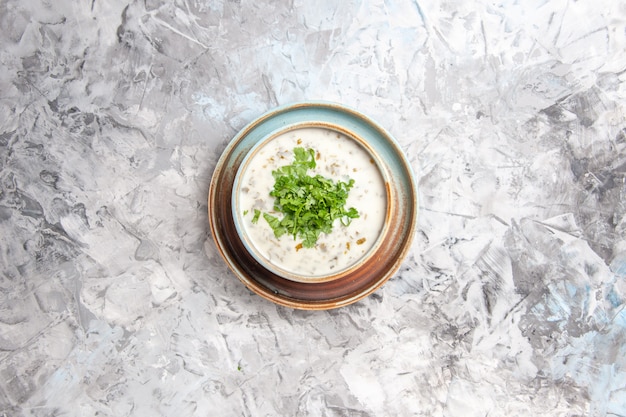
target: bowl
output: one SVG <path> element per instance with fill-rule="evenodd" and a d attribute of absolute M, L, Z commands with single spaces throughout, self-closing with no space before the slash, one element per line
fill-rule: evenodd
<path fill-rule="evenodd" d="M 365 141 L 331 123 L 310 123 L 298 123 L 280 128 L 258 142 L 243 160 L 235 177 L 232 195 L 232 213 L 237 231 L 247 249 L 257 261 L 270 271 L 286 279 L 307 283 L 319 283 L 339 279 L 360 268 L 375 252 L 388 227 L 387 203 L 390 199 L 386 185 L 390 181 L 377 155 Z M 303 177 L 287 176 L 290 180 L 284 187 L 284 193 L 292 197 L 300 190 L 303 197 L 297 198 L 299 219 L 308 215 L 314 219 L 309 222 L 316 226 L 315 220 L 333 226 L 330 233 L 321 233 L 315 238 L 295 234 L 297 220 L 291 230 L 278 228 L 285 234 L 277 237 L 271 222 L 286 217 L 274 206 L 286 197 L 276 198 L 271 196 L 276 180 L 273 176 L 286 166 L 292 167 L 296 148 L 302 149 L 309 162 L 314 161 L 314 168 L 308 168 Z M 358 216 L 354 218 L 343 216 L 331 222 L 323 217 L 340 207 L 354 209 Z M 336 186 L 351 184 L 345 203 L 340 205 L 334 200 Z M 313 184 L 310 193 L 303 185 L 294 191 L 292 183 L 297 180 Z M 316 227 L 308 228 L 306 224 L 302 229 L 315 235 Z M 321 209 L 322 217 L 316 215 Z"/>
<path fill-rule="evenodd" d="M 380 287 L 398 270 L 412 243 L 418 212 L 416 185 L 409 163 L 392 136 L 375 122 L 361 113 L 340 104 L 324 102 L 293 103 L 271 110 L 249 124 L 236 135 L 224 151 L 217 164 L 210 183 L 208 203 L 210 229 L 220 254 L 239 280 L 253 292 L 276 304 L 299 309 L 318 310 L 342 307 L 364 298 Z M 307 177 L 319 176 L 330 184 L 351 183 L 344 209 L 353 207 L 358 214 L 356 218 L 343 217 L 333 223 L 331 233 L 321 233 L 315 242 L 293 232 L 290 225 L 284 235 L 276 237 L 270 221 L 283 218 L 278 200 L 269 194 L 275 183 L 275 173 L 294 163 L 296 147 L 310 153 L 314 168 L 307 168 Z"/>

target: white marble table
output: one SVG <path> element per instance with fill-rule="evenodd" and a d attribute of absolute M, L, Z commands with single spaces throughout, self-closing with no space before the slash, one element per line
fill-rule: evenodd
<path fill-rule="evenodd" d="M 626 416 L 626 394 L 626 8 L 621 1 L 284 1 L 68 1 L 4 0 L 0 6 L 0 416 Z M 393 134 L 410 160 L 419 184 L 420 210 L 416 239 L 399 272 L 372 296 L 342 309 L 314 312 L 281 308 L 248 291 L 226 267 L 209 233 L 206 202 L 210 176 L 225 145 L 244 125 L 271 108 L 296 101 L 321 99 L 342 103 L 371 116 Z"/>

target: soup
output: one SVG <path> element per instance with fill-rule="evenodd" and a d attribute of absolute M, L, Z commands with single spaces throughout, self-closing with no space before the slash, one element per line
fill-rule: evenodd
<path fill-rule="evenodd" d="M 376 245 L 384 225 L 387 211 L 387 193 L 385 183 L 375 159 L 358 141 L 330 128 L 307 127 L 287 131 L 272 138 L 259 146 L 241 167 L 236 184 L 235 211 L 245 239 L 258 257 L 265 260 L 276 269 L 298 276 L 311 277 L 322 277 L 337 274 L 358 262 Z M 261 213 L 265 213 L 280 219 L 283 214 L 276 210 L 274 198 L 270 194 L 274 187 L 275 179 L 272 172 L 294 161 L 294 149 L 298 147 L 314 150 L 316 167 L 306 173 L 311 176 L 320 175 L 336 182 L 341 181 L 347 183 L 354 180 L 346 201 L 345 208 L 356 208 L 359 217 L 350 220 L 346 226 L 336 219 L 329 234 L 322 233 L 313 247 L 304 247 L 300 238 L 288 233 L 277 239 L 271 226 Z"/>

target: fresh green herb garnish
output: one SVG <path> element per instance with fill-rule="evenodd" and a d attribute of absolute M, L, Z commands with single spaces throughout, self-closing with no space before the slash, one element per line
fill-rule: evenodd
<path fill-rule="evenodd" d="M 352 219 L 359 217 L 358 211 L 354 208 L 345 209 L 346 201 L 350 190 L 355 182 L 351 179 L 347 182 L 339 181 L 335 182 L 320 175 L 311 176 L 307 175 L 307 171 L 316 167 L 315 150 L 296 147 L 294 151 L 294 163 L 284 166 L 272 172 L 275 182 L 274 187 L 269 195 L 275 198 L 273 209 L 283 214 L 282 219 L 263 212 L 263 217 L 274 231 L 274 235 L 278 238 L 285 234 L 291 234 L 295 239 L 299 238 L 303 239 L 302 246 L 308 248 L 314 247 L 321 233 L 330 233 L 335 220 L 339 219 L 344 226 L 348 226 Z M 255 209 L 255 220 L 258 217 Z"/>
<path fill-rule="evenodd" d="M 254 209 L 254 213 L 253 217 L 251 221 L 254 225 L 255 224 L 257 223 L 261 213 L 260 210 L 256 209 Z"/>
<path fill-rule="evenodd" d="M 243 213 L 244 217 L 245 216 L 248 214 L 248 210 L 244 210 Z"/>

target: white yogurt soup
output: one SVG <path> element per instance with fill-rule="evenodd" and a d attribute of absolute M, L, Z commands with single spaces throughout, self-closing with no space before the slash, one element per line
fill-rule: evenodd
<path fill-rule="evenodd" d="M 235 207 L 240 225 L 249 245 L 257 252 L 257 256 L 265 259 L 278 269 L 295 275 L 309 277 L 322 277 L 336 274 L 352 266 L 366 255 L 376 244 L 384 225 L 387 208 L 387 193 L 383 177 L 372 155 L 357 141 L 337 131 L 319 127 L 305 127 L 284 132 L 262 144 L 240 169 L 236 192 Z M 316 152 L 316 168 L 308 170 L 307 175 L 314 176 L 318 174 L 335 181 L 354 181 L 345 206 L 347 210 L 353 206 L 358 212 L 360 217 L 356 218 L 346 227 L 337 219 L 330 234 L 321 234 L 314 248 L 301 247 L 302 239 L 286 234 L 277 239 L 272 229 L 262 215 L 253 223 L 255 209 L 282 219 L 282 214 L 274 210 L 274 197 L 269 195 L 276 183 L 271 171 L 294 162 L 294 147 L 311 148 Z"/>

